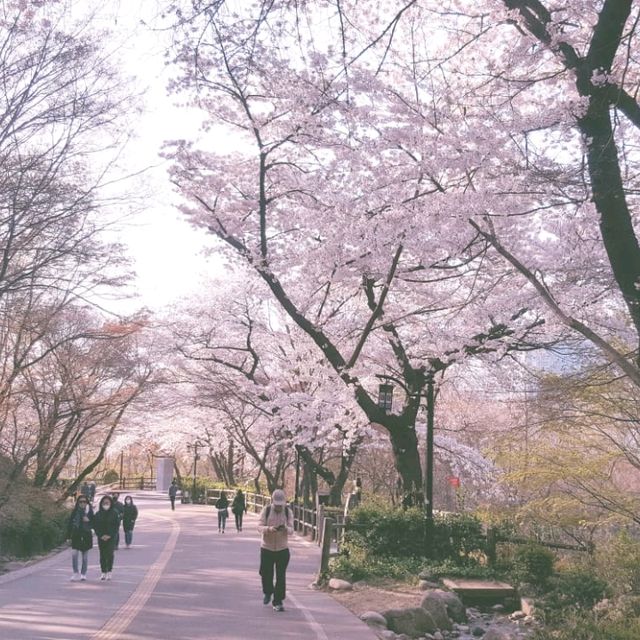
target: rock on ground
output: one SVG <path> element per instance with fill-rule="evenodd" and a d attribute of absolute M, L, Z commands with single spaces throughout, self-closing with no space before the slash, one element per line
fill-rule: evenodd
<path fill-rule="evenodd" d="M 386 620 L 388 628 L 398 634 L 405 634 L 413 638 L 421 637 L 426 633 L 434 633 L 438 628 L 433 618 L 426 610 L 421 607 L 414 607 L 405 609 L 392 609 L 381 612 Z"/>

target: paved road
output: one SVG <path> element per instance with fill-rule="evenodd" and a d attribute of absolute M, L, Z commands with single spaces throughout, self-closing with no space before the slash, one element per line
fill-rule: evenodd
<path fill-rule="evenodd" d="M 316 546 L 294 537 L 292 544 L 292 558 L 288 573 L 286 612 L 278 613 L 263 605 L 258 573 L 259 545 L 256 516 L 247 515 L 243 532 L 237 533 L 233 524 L 224 534 L 218 534 L 213 507 L 176 504 L 176 512 L 171 512 L 168 502 L 140 494 L 136 499 L 140 512 L 132 547 L 117 550 L 112 582 L 100 582 L 97 545 L 90 553 L 89 579 L 85 582 L 70 582 L 70 550 L 65 551 L 33 566 L 0 576 L 0 638 L 8 640 L 253 640 L 290 639 L 321 640 L 372 640 L 376 637 L 362 622 L 325 593 L 308 588 L 318 567 L 319 552 Z"/>

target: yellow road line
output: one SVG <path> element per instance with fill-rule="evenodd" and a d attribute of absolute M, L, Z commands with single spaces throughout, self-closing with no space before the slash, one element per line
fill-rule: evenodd
<path fill-rule="evenodd" d="M 149 569 L 136 590 L 123 606 L 114 614 L 96 634 L 92 636 L 90 640 L 122 640 L 122 635 L 143 607 L 155 588 L 174 550 L 180 531 L 180 526 L 177 521 L 172 520 L 172 530 L 164 547 L 157 560 Z"/>

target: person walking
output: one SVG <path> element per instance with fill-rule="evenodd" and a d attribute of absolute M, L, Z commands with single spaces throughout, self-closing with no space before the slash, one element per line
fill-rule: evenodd
<path fill-rule="evenodd" d="M 80 495 L 77 499 L 69 518 L 66 538 L 71 540 L 72 556 L 72 566 L 73 574 L 71 578 L 72 581 L 80 580 L 85 581 L 87 577 L 88 559 L 88 552 L 93 546 L 93 535 L 92 530 L 94 515 L 93 510 L 88 500 L 88 496 Z M 79 558 L 81 555 L 81 565 L 79 573 Z"/>
<path fill-rule="evenodd" d="M 258 530 L 262 537 L 259 573 L 262 581 L 263 603 L 267 605 L 273 600 L 273 610 L 279 612 L 284 612 L 284 601 L 286 593 L 286 572 L 290 559 L 290 552 L 288 546 L 288 536 L 293 533 L 293 513 L 286 503 L 285 491 L 277 489 L 272 493 L 271 504 L 264 507 L 260 514 Z M 275 587 L 274 584 L 274 568 L 275 570 Z"/>
<path fill-rule="evenodd" d="M 214 505 L 217 509 L 218 517 L 218 532 L 224 533 L 225 529 L 226 521 L 228 516 L 228 512 L 229 502 L 225 492 L 222 490 L 220 496 Z"/>
<path fill-rule="evenodd" d="M 168 493 L 171 504 L 171 509 L 175 511 L 175 501 L 178 489 L 177 484 L 175 479 L 174 479 L 171 484 L 169 488 Z"/>
<path fill-rule="evenodd" d="M 106 495 L 101 498 L 98 512 L 94 515 L 93 526 L 98 540 L 99 552 L 100 550 L 101 581 L 110 580 L 113 567 L 115 543 L 116 537 L 120 524 L 120 520 L 116 511 L 113 507 L 113 501 L 110 495 Z"/>
<path fill-rule="evenodd" d="M 120 535 L 120 525 L 123 519 L 124 507 L 123 503 L 119 499 L 119 493 L 115 491 L 112 495 L 112 500 L 113 508 L 118 516 L 119 524 L 115 540 L 115 544 L 114 549 L 117 550 L 119 549 Z"/>
<path fill-rule="evenodd" d="M 235 520 L 236 529 L 238 532 L 242 531 L 243 517 L 244 514 L 247 510 L 245 497 L 241 489 L 238 489 L 234 498 L 232 502 L 231 509 L 232 513 L 234 514 Z"/>
<path fill-rule="evenodd" d="M 138 516 L 138 507 L 134 504 L 132 496 L 129 495 L 125 497 L 123 515 L 123 525 L 126 547 L 129 548 L 132 543 L 133 532 L 136 520 Z"/>

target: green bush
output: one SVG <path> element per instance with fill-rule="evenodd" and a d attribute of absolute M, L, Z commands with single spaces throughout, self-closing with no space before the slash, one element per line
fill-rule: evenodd
<path fill-rule="evenodd" d="M 599 620 L 591 613 L 578 612 L 564 619 L 556 626 L 548 626 L 533 633 L 529 640 L 638 640 L 640 636 L 640 619 L 628 619 L 617 621 Z"/>
<path fill-rule="evenodd" d="M 481 522 L 474 515 L 464 514 L 443 514 L 435 516 L 433 535 L 433 548 L 429 554 L 432 558 L 462 560 L 478 554 L 483 554 L 486 546 L 486 539 Z"/>
<path fill-rule="evenodd" d="M 632 538 L 627 531 L 621 531 L 605 544 L 599 547 L 595 555 L 595 561 L 599 575 L 611 585 L 616 594 L 640 593 L 640 541 Z"/>
<path fill-rule="evenodd" d="M 424 510 L 417 508 L 401 509 L 385 504 L 366 503 L 353 511 L 345 537 L 350 548 L 360 548 L 370 555 L 418 558 L 427 556 L 439 559 L 451 559 L 462 562 L 473 554 L 484 554 L 485 542 L 480 521 L 472 515 L 460 514 L 435 515 L 430 545 L 427 549 L 425 542 L 425 521 Z"/>
<path fill-rule="evenodd" d="M 1 551 L 3 555 L 19 557 L 28 557 L 45 552 L 60 545 L 65 540 L 68 510 L 51 501 L 51 495 L 44 493 L 39 497 L 30 491 L 30 501 L 26 503 L 13 501 L 3 507 L 0 529 L 0 535 Z"/>
<path fill-rule="evenodd" d="M 512 574 L 516 581 L 520 583 L 527 583 L 536 586 L 544 586 L 552 574 L 555 560 L 553 552 L 543 546 L 535 544 L 528 544 L 519 547 L 514 554 Z"/>
<path fill-rule="evenodd" d="M 420 573 L 427 574 L 434 581 L 444 577 L 474 578 L 481 579 L 493 579 L 498 577 L 496 571 L 492 568 L 470 559 L 464 564 L 448 559 L 439 562 L 435 561 L 432 563 L 422 564 Z"/>
<path fill-rule="evenodd" d="M 376 579 L 387 580 L 396 580 L 412 582 L 417 582 L 423 560 L 416 558 L 381 557 L 367 556 L 361 552 L 356 551 L 348 554 L 342 554 L 330 561 L 330 567 L 329 571 L 331 575 L 352 581 L 365 580 L 374 583 Z"/>
<path fill-rule="evenodd" d="M 590 609 L 598 602 L 608 595 L 608 586 L 606 582 L 591 571 L 586 569 L 575 569 L 560 572 L 548 579 L 547 586 L 540 604 L 547 614 L 569 608 L 576 609 Z"/>
<path fill-rule="evenodd" d="M 119 480 L 119 475 L 117 471 L 113 469 L 109 469 L 104 472 L 102 482 L 105 484 L 111 484 Z"/>

